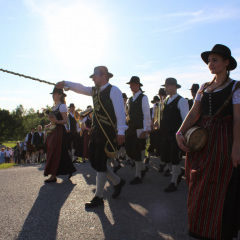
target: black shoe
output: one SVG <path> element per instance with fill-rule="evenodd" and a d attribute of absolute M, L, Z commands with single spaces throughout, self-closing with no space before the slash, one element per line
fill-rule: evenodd
<path fill-rule="evenodd" d="M 112 198 L 115 199 L 120 195 L 122 188 L 125 184 L 125 180 L 121 179 L 120 183 L 117 185 L 113 186 L 114 188 L 114 193 L 112 194 Z"/>
<path fill-rule="evenodd" d="M 121 168 L 123 167 L 119 164 L 120 165 L 118 165 L 114 167 L 113 168 L 113 172 L 115 173 Z"/>
<path fill-rule="evenodd" d="M 119 159 L 123 160 L 126 160 L 126 156 L 124 156 Z"/>
<path fill-rule="evenodd" d="M 96 196 L 89 202 L 85 203 L 85 208 L 92 208 L 100 206 L 104 204 L 103 199 L 104 198 L 98 198 L 100 197 Z"/>
<path fill-rule="evenodd" d="M 141 172 L 141 178 L 143 181 L 143 177 L 144 178 L 146 173 L 149 171 L 149 168 L 150 167 L 146 166 L 144 171 L 143 169 Z"/>
<path fill-rule="evenodd" d="M 160 173 L 164 172 L 164 169 L 165 165 L 164 164 L 160 164 L 158 172 Z"/>
<path fill-rule="evenodd" d="M 146 158 L 145 158 L 144 162 L 145 164 L 149 164 L 150 160 L 148 157 Z"/>
<path fill-rule="evenodd" d="M 120 162 L 119 158 L 116 158 L 116 162 L 120 164 Z"/>
<path fill-rule="evenodd" d="M 182 178 L 185 174 L 185 170 L 181 168 L 181 174 L 178 176 L 177 183 L 178 184 L 181 182 Z"/>
<path fill-rule="evenodd" d="M 129 184 L 131 185 L 134 185 L 142 183 L 142 181 L 139 177 L 135 177 L 132 181 L 131 180 Z"/>
<path fill-rule="evenodd" d="M 56 182 L 57 180 L 57 178 L 53 178 L 55 179 L 49 180 L 48 179 L 43 182 L 47 183 Z"/>
<path fill-rule="evenodd" d="M 166 188 L 165 187 L 164 192 L 172 192 L 177 191 L 177 186 L 176 188 L 175 183 L 171 182 L 173 183 L 169 183 L 171 184 Z"/>
<path fill-rule="evenodd" d="M 164 177 L 166 177 L 170 176 L 170 170 L 168 168 L 164 173 Z"/>

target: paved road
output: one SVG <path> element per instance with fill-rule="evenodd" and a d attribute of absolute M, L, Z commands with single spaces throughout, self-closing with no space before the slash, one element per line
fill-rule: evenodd
<path fill-rule="evenodd" d="M 187 234 L 187 216 L 186 212 L 187 194 L 186 184 L 184 180 L 179 185 L 177 192 L 171 193 L 164 193 L 163 190 L 169 183 L 171 177 L 163 177 L 163 175 L 157 172 L 158 160 L 153 158 L 150 164 L 150 170 L 146 175 L 143 184 L 135 186 L 130 185 L 127 183 L 118 199 L 111 199 L 112 187 L 109 183 L 106 185 L 104 194 L 105 202 L 104 206 L 92 211 L 86 211 L 84 207 L 84 203 L 92 199 L 95 188 L 95 173 L 91 168 L 89 163 L 76 164 L 78 171 L 72 178 L 72 182 L 65 179 L 58 179 L 58 183 L 44 184 L 43 173 L 44 165 L 38 165 L 18 166 L 10 169 L 0 170 L 0 240 L 28 240 L 80 239 L 135 240 L 183 240 L 188 239 Z M 129 182 L 134 175 L 134 169 L 128 165 L 118 171 L 118 175 Z"/>

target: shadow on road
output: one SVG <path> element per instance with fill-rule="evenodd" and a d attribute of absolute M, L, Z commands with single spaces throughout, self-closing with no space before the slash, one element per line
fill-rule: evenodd
<path fill-rule="evenodd" d="M 74 184 L 70 181 L 67 181 L 60 184 L 56 183 L 45 184 L 40 190 L 37 198 L 25 221 L 19 236 L 15 239 L 19 240 L 34 239 L 56 239 L 59 217 L 61 209 L 76 184 Z"/>

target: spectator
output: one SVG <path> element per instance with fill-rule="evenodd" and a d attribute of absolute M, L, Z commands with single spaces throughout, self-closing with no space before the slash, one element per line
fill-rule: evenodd
<path fill-rule="evenodd" d="M 5 152 L 5 163 L 10 163 L 10 159 L 12 156 L 11 157 L 11 152 L 9 147 L 7 147 L 7 150 Z"/>
<path fill-rule="evenodd" d="M 5 162 L 5 150 L 6 149 L 2 148 L 0 154 L 0 164 L 1 164 Z"/>

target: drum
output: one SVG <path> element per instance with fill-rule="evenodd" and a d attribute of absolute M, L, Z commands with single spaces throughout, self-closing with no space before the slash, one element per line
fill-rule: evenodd
<path fill-rule="evenodd" d="M 204 128 L 196 126 L 190 128 L 184 135 L 187 141 L 187 146 L 190 150 L 190 152 L 195 152 L 200 150 L 205 146 L 207 138 L 207 132 Z"/>

